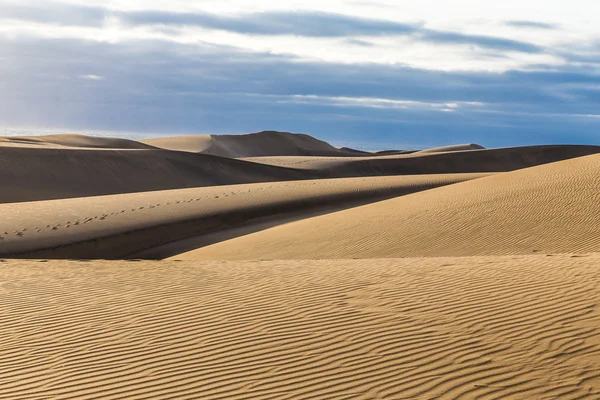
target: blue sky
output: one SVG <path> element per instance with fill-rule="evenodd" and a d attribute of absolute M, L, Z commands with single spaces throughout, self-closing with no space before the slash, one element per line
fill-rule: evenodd
<path fill-rule="evenodd" d="M 501 4 L 471 0 L 372 1 L 308 0 L 300 2 L 184 0 L 160 1 L 151 0 L 87 1 L 66 1 L 0 0 L 0 122 L 1 126 L 138 132 L 178 134 L 193 133 L 244 133 L 268 129 L 307 133 L 336 143 L 366 147 L 422 147 L 472 141 L 489 147 L 549 143 L 600 143 L 600 32 L 593 18 L 600 13 L 600 3 L 589 0 L 572 0 L 566 10 L 563 0 L 505 1 Z"/>

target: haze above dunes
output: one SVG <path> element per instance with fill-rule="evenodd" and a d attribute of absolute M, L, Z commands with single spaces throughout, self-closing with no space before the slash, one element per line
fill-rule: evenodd
<path fill-rule="evenodd" d="M 248 135 L 201 135 L 140 140 L 63 135 L 0 138 L 0 306 L 4 316 L 0 354 L 0 399 L 168 399 L 307 399 L 461 399 L 600 398 L 600 357 L 598 269 L 600 258 L 600 146 L 551 145 L 490 149 L 471 143 L 413 151 L 398 149 L 373 153 L 337 147 L 306 135 L 267 131 Z"/>

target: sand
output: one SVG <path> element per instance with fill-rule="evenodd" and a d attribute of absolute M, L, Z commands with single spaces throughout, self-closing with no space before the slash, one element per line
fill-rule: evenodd
<path fill-rule="evenodd" d="M 0 145 L 0 203 L 7 203 L 114 194 L 259 182 L 286 181 L 301 179 L 313 179 L 318 176 L 308 171 L 301 171 L 200 154 L 162 150 L 83 149 L 55 148 L 4 147 Z"/>
<path fill-rule="evenodd" d="M 260 132 L 242 135 L 202 135 L 171 137 L 141 140 L 146 144 L 171 150 L 189 151 L 231 158 L 262 156 L 355 156 L 357 152 L 350 150 L 338 149 L 328 143 L 307 135 L 273 131 Z"/>
<path fill-rule="evenodd" d="M 414 152 L 392 151 L 369 153 L 334 146 L 306 135 L 267 131 L 248 135 L 207 135 L 140 140 L 69 135 L 0 138 L 0 399 L 600 399 L 599 269 L 600 261 L 600 147 L 567 145 L 488 149 L 470 143 Z"/>
<path fill-rule="evenodd" d="M 445 152 L 402 155 L 379 155 L 369 154 L 357 157 L 355 153 L 337 149 L 330 145 L 306 135 L 296 135 L 280 132 L 264 132 L 250 135 L 206 135 L 151 139 L 140 142 L 116 138 L 92 137 L 80 135 L 53 135 L 34 137 L 0 137 L 0 203 L 24 202 L 79 197 L 250 183 L 377 176 L 460 173 L 503 172 L 600 152 L 600 146 L 537 146 L 520 148 Z M 236 157 L 260 153 L 281 154 L 271 157 Z M 217 148 L 224 151 L 212 151 Z"/>
<path fill-rule="evenodd" d="M 444 399 L 600 399 L 600 346 L 598 300 L 599 254 L 581 257 L 536 255 L 532 256 L 363 260 L 230 262 L 39 262 L 12 261 L 1 263 L 2 345 L 0 349 L 0 399 Z"/>
<path fill-rule="evenodd" d="M 459 256 L 545 253 L 600 252 L 600 213 L 594 211 L 600 203 L 600 155 L 593 155 L 496 175 L 426 191 L 365 206 L 285 224 L 176 256 L 179 259 L 292 259 L 414 257 L 433 256 Z"/>
<path fill-rule="evenodd" d="M 600 147 L 596 146 L 566 145 L 545 145 L 495 149 L 451 150 L 454 146 L 445 147 L 446 151 L 421 151 L 408 154 L 375 155 L 355 157 L 317 157 L 295 156 L 249 157 L 243 159 L 251 162 L 291 168 L 315 171 L 330 177 L 370 176 L 385 175 L 451 173 L 494 172 L 505 172 L 592 154 L 600 153 Z"/>

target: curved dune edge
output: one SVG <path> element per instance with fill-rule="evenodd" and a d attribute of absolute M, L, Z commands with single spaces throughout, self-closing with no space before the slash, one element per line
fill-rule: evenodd
<path fill-rule="evenodd" d="M 0 213 L 3 217 L 2 231 L 0 231 L 0 256 L 10 257 L 91 258 L 122 258 L 137 252 L 187 237 L 241 225 L 265 216 L 281 215 L 302 210 L 312 211 L 353 201 L 369 202 L 481 177 L 486 174 L 441 175 L 359 178 L 237 185 L 127 194 L 0 205 Z"/>
<path fill-rule="evenodd" d="M 97 261 L 85 263 L 54 261 L 43 263 L 19 260 L 1 263 L 3 320 L 0 353 L 0 398 L 7 399 L 145 399 L 154 398 L 199 399 L 476 399 L 565 399 L 598 398 L 600 391 L 600 314 L 597 307 L 600 254 L 582 257 L 546 256 L 362 260 L 238 262 L 153 262 Z"/>
<path fill-rule="evenodd" d="M 600 203 L 600 154 L 574 159 L 492 176 L 339 212 L 289 223 L 172 257 L 178 259 L 284 259 L 363 258 L 496 255 L 511 254 L 591 252 L 600 251 L 600 213 L 596 212 Z"/>

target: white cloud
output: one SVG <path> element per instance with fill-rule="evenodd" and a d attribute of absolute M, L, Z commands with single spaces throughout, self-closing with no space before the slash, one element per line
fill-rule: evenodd
<path fill-rule="evenodd" d="M 598 32 L 593 16 L 600 13 L 600 2 L 593 0 L 571 0 L 567 9 L 563 0 L 506 0 L 501 3 L 477 0 L 456 0 L 451 2 L 438 0 L 402 1 L 390 0 L 365 1 L 347 0 L 292 0 L 284 2 L 235 0 L 224 2 L 220 0 L 173 0 L 166 2 L 159 0 L 88 0 L 84 5 L 106 9 L 108 13 L 98 26 L 63 26 L 39 22 L 5 21 L 0 28 L 0 35 L 33 35 L 62 38 L 72 38 L 113 42 L 132 40 L 159 39 L 189 44 L 205 42 L 236 47 L 253 51 L 290 55 L 305 59 L 339 63 L 364 63 L 397 64 L 426 69 L 500 72 L 517 69 L 529 69 L 541 64 L 559 66 L 568 63 L 559 54 L 577 44 L 597 41 Z M 490 36 L 527 43 L 549 49 L 549 52 L 531 53 L 497 49 L 491 50 L 467 43 L 424 41 L 413 35 L 393 35 L 373 37 L 353 36 L 353 40 L 285 35 L 259 35 L 196 27 L 127 25 L 110 13 L 137 11 L 150 10 L 177 12 L 206 12 L 219 15 L 235 15 L 271 11 L 290 11 L 307 10 L 341 14 L 354 17 L 379 19 L 401 23 L 422 23 L 430 30 L 446 31 L 462 35 Z M 525 26 L 512 26 L 506 21 L 537 22 L 559 26 L 560 29 L 529 29 Z M 65 0 L 61 3 L 41 0 L 45 7 L 58 7 L 67 4 L 82 7 L 81 0 Z M 0 0 L 0 12 L 3 7 L 22 3 L 15 1 Z M 368 39 L 372 46 L 359 45 L 361 39 Z M 79 13 L 83 19 L 87 13 Z"/>
<path fill-rule="evenodd" d="M 86 75 L 84 75 L 80 76 L 81 79 L 95 81 L 99 81 L 104 80 L 104 77 L 102 76 L 90 74 Z"/>
<path fill-rule="evenodd" d="M 441 111 L 447 112 L 456 111 L 463 108 L 480 108 L 486 105 L 480 102 L 427 102 L 408 100 L 402 100 L 382 98 L 364 97 L 325 96 L 307 95 L 293 95 L 286 99 L 279 100 L 280 103 L 291 103 L 316 104 L 346 107 L 359 107 L 389 109 L 418 110 Z"/>

